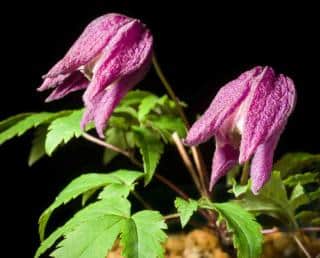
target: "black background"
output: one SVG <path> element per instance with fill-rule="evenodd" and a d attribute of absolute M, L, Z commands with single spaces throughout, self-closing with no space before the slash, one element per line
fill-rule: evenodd
<path fill-rule="evenodd" d="M 174 7 L 173 2 L 157 1 L 144 3 L 140 1 L 72 1 L 32 1 L 22 4 L 14 2 L 10 9 L 3 9 L 2 35 L 3 39 L 2 56 L 6 56 L 3 62 L 0 115 L 1 119 L 20 112 L 48 110 L 52 111 L 64 108 L 76 108 L 82 105 L 80 94 L 75 94 L 53 104 L 43 104 L 45 94 L 39 94 L 34 90 L 41 84 L 41 77 L 66 51 L 88 23 L 97 16 L 110 12 L 120 12 L 140 19 L 150 27 L 155 37 L 155 51 L 166 75 L 173 86 L 178 96 L 189 104 L 187 112 L 191 121 L 195 120 L 195 115 L 204 111 L 219 88 L 242 72 L 256 65 L 271 65 L 277 72 L 287 74 L 295 81 L 298 94 L 297 106 L 282 137 L 276 153 L 277 157 L 287 151 L 296 151 L 319 152 L 319 62 L 319 39 L 319 20 L 313 12 L 317 9 L 313 6 L 272 5 L 271 2 L 244 6 L 237 6 L 230 1 L 223 6 L 195 1 L 188 3 L 184 1 Z M 2 177 L 2 206 L 4 233 L 8 242 L 21 247 L 13 250 L 15 258 L 20 253 L 27 257 L 32 255 L 38 243 L 37 228 L 37 219 L 43 209 L 49 204 L 64 185 L 81 172 L 101 171 L 100 160 L 102 150 L 80 140 L 74 145 L 58 151 L 51 159 L 46 158 L 30 168 L 26 165 L 32 134 L 28 135 L 5 144 L 0 149 Z M 185 184 L 189 182 L 174 155 L 167 155 L 162 161 L 161 172 L 171 178 Z M 165 93 L 152 68 L 146 78 L 138 87 L 161 94 Z M 213 146 L 212 142 L 203 145 L 206 161 L 210 164 Z M 117 159 L 108 169 L 131 166 L 122 159 Z M 174 154 L 174 150 L 169 150 L 169 154 Z M 151 187 L 158 187 L 155 183 Z"/>

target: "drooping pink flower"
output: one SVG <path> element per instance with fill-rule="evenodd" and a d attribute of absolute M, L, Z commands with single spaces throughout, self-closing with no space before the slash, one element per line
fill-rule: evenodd
<path fill-rule="evenodd" d="M 212 163 L 212 168 L 210 184 L 210 188 L 234 166 L 238 163 L 242 164 L 252 158 L 250 174 L 252 179 L 252 192 L 256 194 L 268 180 L 271 174 L 274 151 L 289 116 L 294 109 L 296 96 L 294 83 L 290 78 L 283 75 L 276 75 L 272 68 L 258 66 L 242 74 L 236 79 L 228 83 L 223 87 L 219 91 L 207 110 L 193 125 L 188 133 L 184 143 L 188 145 L 195 145 L 206 141 L 215 135 L 216 147 Z"/>
<path fill-rule="evenodd" d="M 44 76 L 44 82 L 38 89 L 38 91 L 53 89 L 52 94 L 45 100 L 48 101 L 59 99 L 74 91 L 85 89 L 83 98 L 86 109 L 81 123 L 82 129 L 91 121 L 95 121 L 96 129 L 100 137 L 103 137 L 106 124 L 113 111 L 124 95 L 144 77 L 151 63 L 153 43 L 153 38 L 150 32 L 146 26 L 138 20 L 119 14 L 112 13 L 100 17 L 92 21 L 86 28 L 64 57 Z"/>

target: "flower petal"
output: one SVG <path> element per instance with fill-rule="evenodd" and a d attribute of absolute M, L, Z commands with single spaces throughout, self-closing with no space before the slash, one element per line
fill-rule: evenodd
<path fill-rule="evenodd" d="M 90 85 L 84 96 L 85 100 L 89 101 L 102 91 L 109 85 L 120 78 L 127 76 L 141 69 L 146 63 L 150 64 L 152 51 L 153 39 L 149 30 L 139 20 L 133 20 L 133 21 L 121 27 L 103 51 L 103 53 L 95 67 L 91 84 Z"/>
<path fill-rule="evenodd" d="M 233 166 L 237 164 L 239 155 L 239 153 L 238 149 L 236 149 L 231 145 L 227 143 L 223 143 L 221 140 L 219 136 L 217 136 L 216 139 L 216 149 L 214 153 L 212 164 L 212 169 L 209 188 L 211 192 L 213 187 L 219 179 L 225 175 Z"/>
<path fill-rule="evenodd" d="M 258 194 L 258 192 L 268 180 L 271 176 L 273 160 L 274 151 L 278 142 L 282 130 L 280 130 L 268 139 L 264 144 L 259 145 L 253 157 L 251 164 L 250 175 L 251 175 L 252 183 L 251 189 L 254 194 Z"/>
<path fill-rule="evenodd" d="M 248 98 L 249 103 L 246 115 L 240 149 L 239 163 L 243 163 L 248 160 L 249 160 L 259 145 L 266 141 L 270 136 L 275 134 L 279 129 L 284 127 L 289 116 L 293 110 L 295 103 L 295 89 L 293 81 L 289 78 L 280 74 L 276 79 L 272 68 L 266 68 L 264 73 L 253 87 Z"/>
<path fill-rule="evenodd" d="M 60 74 L 64 74 L 69 73 L 88 63 L 99 54 L 108 43 L 122 26 L 133 20 L 133 19 L 120 14 L 111 13 L 102 16 L 92 21 L 85 29 L 81 35 L 73 45 L 64 57 L 43 77 L 55 77 Z"/>
<path fill-rule="evenodd" d="M 63 83 L 64 80 L 70 76 L 70 74 L 61 74 L 56 77 L 50 78 L 46 78 L 40 87 L 37 88 L 37 91 L 41 92 L 49 89 L 54 88 Z"/>
<path fill-rule="evenodd" d="M 193 125 L 189 131 L 184 143 L 188 145 L 194 145 L 199 144 L 206 141 L 215 134 L 218 128 L 222 125 L 224 121 L 234 113 L 249 93 L 249 87 L 251 83 L 252 78 L 261 72 L 262 68 L 260 67 L 256 67 L 242 74 L 236 79 L 230 82 L 221 88 L 211 103 L 209 107 L 205 112 Z"/>
<path fill-rule="evenodd" d="M 46 102 L 49 102 L 55 100 L 60 99 L 72 92 L 84 89 L 88 87 L 89 82 L 85 76 L 79 71 L 75 71 L 59 85 L 56 86 L 56 87 L 48 97 L 47 96 Z"/>
<path fill-rule="evenodd" d="M 94 121 L 98 135 L 102 138 L 104 138 L 104 130 L 106 126 L 108 120 L 112 114 L 113 111 L 118 104 L 131 88 L 135 86 L 145 75 L 149 67 L 149 63 L 145 63 L 140 70 L 130 75 L 120 79 L 107 87 L 105 90 L 94 96 L 94 98 L 89 100 L 84 98 L 86 109 L 85 113 L 81 122 L 81 128 L 85 129 L 85 127 L 89 122 Z"/>

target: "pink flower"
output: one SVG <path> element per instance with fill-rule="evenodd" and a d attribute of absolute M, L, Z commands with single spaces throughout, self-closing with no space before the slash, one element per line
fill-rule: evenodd
<path fill-rule="evenodd" d="M 212 164 L 212 171 L 210 183 L 210 188 L 235 165 L 238 163 L 242 164 L 252 158 L 250 175 L 252 179 L 252 192 L 256 194 L 268 180 L 271 174 L 273 159 L 273 155 L 280 136 L 287 122 L 288 117 L 294 109 L 296 96 L 294 84 L 291 79 L 281 74 L 277 76 L 271 67 L 256 67 L 242 74 L 236 79 L 230 82 L 220 89 L 207 110 L 191 128 L 184 142 L 188 145 L 195 145 L 206 141 L 213 136 L 215 136 L 216 146 Z"/>
<path fill-rule="evenodd" d="M 106 124 L 113 111 L 124 95 L 144 77 L 151 63 L 153 43 L 153 38 L 147 27 L 138 20 L 119 14 L 106 14 L 92 21 L 86 28 L 64 57 L 43 77 L 45 79 L 42 85 L 38 88 L 38 92 L 50 89 L 54 89 L 46 101 L 50 101 L 59 99 L 74 91 L 85 89 L 83 98 L 86 109 L 81 124 L 83 129 L 89 122 L 94 121 L 99 136 L 103 138 Z"/>

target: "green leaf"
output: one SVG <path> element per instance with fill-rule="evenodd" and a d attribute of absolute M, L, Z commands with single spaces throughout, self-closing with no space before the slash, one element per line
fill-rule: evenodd
<path fill-rule="evenodd" d="M 0 121 L 0 132 L 2 132 L 15 124 L 20 121 L 31 115 L 35 114 L 33 113 L 20 113 L 22 114 L 18 114 L 5 119 L 5 120 Z"/>
<path fill-rule="evenodd" d="M 96 193 L 99 188 L 99 187 L 95 188 L 89 190 L 84 193 L 83 193 L 81 201 L 81 205 L 84 206 L 85 206 L 88 200 Z"/>
<path fill-rule="evenodd" d="M 133 215 L 130 219 L 126 220 L 126 222 L 122 230 L 121 239 L 121 243 L 123 247 L 122 255 L 129 258 L 159 258 L 164 257 L 164 251 L 163 244 L 167 237 L 163 230 L 167 228 L 163 218 L 159 212 L 155 211 L 142 211 Z"/>
<path fill-rule="evenodd" d="M 291 196 L 289 202 L 293 210 L 297 209 L 300 206 L 307 204 L 309 201 L 309 199 L 305 192 L 303 187 L 302 185 L 298 183 L 294 188 L 291 194 Z"/>
<path fill-rule="evenodd" d="M 300 174 L 296 174 L 288 177 L 282 182 L 286 185 L 292 187 L 296 186 L 298 184 L 305 185 L 303 184 L 316 183 L 320 183 L 320 179 L 319 174 L 315 173 L 307 172 L 308 173 Z"/>
<path fill-rule="evenodd" d="M 184 124 L 181 118 L 175 116 L 169 115 L 163 115 L 159 116 L 154 116 L 151 121 L 153 127 L 154 127 L 158 129 L 164 134 L 166 134 L 166 138 L 170 139 L 173 132 L 177 132 L 180 138 L 184 138 L 186 135 L 186 129 Z"/>
<path fill-rule="evenodd" d="M 39 221 L 39 232 L 41 241 L 44 238 L 45 228 L 50 217 L 53 211 L 60 206 L 67 203 L 82 194 L 83 194 L 92 189 L 96 189 L 113 183 L 130 185 L 142 175 L 142 172 L 124 170 L 120 170 L 109 174 L 85 174 L 75 179 L 57 196 L 55 200 L 41 215 Z"/>
<path fill-rule="evenodd" d="M 277 170 L 281 172 L 282 178 L 286 178 L 287 176 L 291 174 L 295 174 L 301 172 L 305 172 L 305 169 L 311 167 L 315 167 L 320 169 L 320 154 L 313 154 L 301 152 L 297 152 L 295 153 L 288 153 L 283 156 L 280 160 L 276 162 L 274 166 L 274 170 Z"/>
<path fill-rule="evenodd" d="M 1 127 L 6 129 L 0 132 L 0 145 L 14 137 L 23 135 L 24 133 L 33 128 L 37 127 L 42 124 L 50 122 L 53 119 L 62 115 L 68 111 L 63 111 L 65 112 L 54 113 L 44 112 L 40 113 L 22 114 L 9 118 L 1 122 Z"/>
<path fill-rule="evenodd" d="M 235 201 L 248 211 L 254 213 L 255 215 L 264 214 L 277 218 L 284 223 L 288 223 L 289 222 L 292 227 L 296 224 L 294 217 L 294 212 L 290 205 L 284 185 L 280 177 L 280 172 L 274 170 L 270 179 L 266 185 L 261 190 L 258 195 L 253 195 L 249 189 L 245 194 L 240 195 L 242 199 Z"/>
<path fill-rule="evenodd" d="M 57 147 L 62 143 L 66 144 L 68 142 L 74 137 L 78 138 L 82 135 L 82 131 L 80 127 L 80 123 L 83 113 L 83 109 L 77 110 L 68 115 L 57 119 L 52 122 L 49 127 L 47 137 L 45 143 L 45 147 L 46 153 L 50 156 Z"/>
<path fill-rule="evenodd" d="M 123 113 L 123 114 L 135 119 L 139 118 L 138 117 L 138 114 L 136 110 L 134 108 L 127 106 L 117 106 L 114 111 L 115 114 L 119 114 Z"/>
<path fill-rule="evenodd" d="M 120 106 L 128 106 L 137 105 L 145 98 L 154 94 L 150 93 L 152 92 L 137 90 L 131 90 L 133 91 L 129 91 L 129 92 L 122 100 L 121 99 Z"/>
<path fill-rule="evenodd" d="M 295 215 L 296 218 L 301 224 L 306 225 L 310 225 L 314 219 L 319 218 L 320 218 L 320 212 L 318 211 L 302 211 Z"/>
<path fill-rule="evenodd" d="M 65 239 L 59 243 L 58 248 L 51 255 L 56 258 L 73 258 L 77 257 L 82 258 L 104 258 L 112 247 L 117 237 L 120 233 L 124 220 L 122 217 L 110 215 L 107 215 L 102 217 L 97 220 L 88 221 L 85 223 L 81 224 L 72 231 L 65 235 Z"/>
<path fill-rule="evenodd" d="M 194 212 L 197 211 L 198 207 L 198 202 L 194 200 L 190 199 L 187 201 L 180 198 L 176 198 L 175 202 L 175 206 L 177 209 L 180 215 L 180 219 L 182 227 L 183 228 L 189 221 Z"/>
<path fill-rule="evenodd" d="M 144 98 L 141 102 L 138 108 L 138 117 L 139 121 L 143 121 L 145 119 L 146 115 L 148 115 L 155 106 L 157 105 L 158 97 L 153 95 L 151 95 L 149 96 Z"/>
<path fill-rule="evenodd" d="M 130 191 L 133 191 L 134 189 L 134 185 L 127 185 L 114 183 L 107 186 L 101 192 L 98 197 L 99 199 L 112 198 L 116 198 L 120 197 L 127 198 L 130 193 Z"/>
<path fill-rule="evenodd" d="M 106 142 L 113 145 L 118 147 L 122 149 L 126 149 L 128 148 L 125 137 L 126 137 L 125 133 L 123 130 L 116 128 L 109 128 L 106 132 Z M 119 153 L 109 149 L 104 150 L 103 161 L 104 164 L 108 164 L 112 159 L 116 157 Z"/>
<path fill-rule="evenodd" d="M 61 227 L 57 229 L 46 239 L 42 242 L 35 255 L 35 258 L 37 258 L 46 251 L 53 246 L 58 239 L 72 231 L 78 226 L 88 222 L 94 221 L 98 221 L 112 217 L 126 218 L 130 216 L 130 204 L 128 200 L 121 198 L 116 199 L 108 198 L 91 204 L 78 212 L 66 223 Z M 70 248 L 74 249 L 78 249 L 78 245 L 76 245 L 77 248 L 74 246 Z"/>
<path fill-rule="evenodd" d="M 32 142 L 32 145 L 28 161 L 28 165 L 31 166 L 40 159 L 44 156 L 46 155 L 45 148 L 45 142 L 47 131 L 47 126 L 42 126 L 38 128 L 37 128 L 34 134 L 34 138 Z"/>
<path fill-rule="evenodd" d="M 218 221 L 221 222 L 222 220 L 226 222 L 228 230 L 233 233 L 233 241 L 234 245 L 237 250 L 237 257 L 242 258 L 259 258 L 262 251 L 262 247 L 263 237 L 261 231 L 261 226 L 257 223 L 255 219 L 252 215 L 236 204 L 228 202 L 229 203 L 212 203 L 207 200 L 203 200 L 198 204 L 203 208 L 211 209 L 218 212 L 219 216 Z"/>
<path fill-rule="evenodd" d="M 160 140 L 158 136 L 148 129 L 143 127 L 133 127 L 134 132 L 136 136 L 137 142 L 138 147 L 139 145 L 141 156 L 142 154 L 145 176 L 145 185 L 147 185 L 151 180 L 155 172 L 158 163 L 164 150 L 164 146 L 162 142 Z"/>
<path fill-rule="evenodd" d="M 251 181 L 249 180 L 248 184 L 244 185 L 238 184 L 235 179 L 236 178 L 231 178 L 233 179 L 230 179 L 232 183 L 232 189 L 229 190 L 234 194 L 236 198 L 249 191 L 250 191 L 251 185 Z"/>

